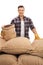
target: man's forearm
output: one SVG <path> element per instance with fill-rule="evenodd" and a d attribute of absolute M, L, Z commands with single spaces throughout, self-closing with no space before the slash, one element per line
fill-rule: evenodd
<path fill-rule="evenodd" d="M 36 39 L 40 39 L 40 38 L 35 28 L 33 29 L 32 30 L 33 34 L 34 32 L 35 38 Z"/>
<path fill-rule="evenodd" d="M 33 31 L 32 32 L 35 34 L 37 34 L 37 32 L 35 28 L 31 30 Z"/>

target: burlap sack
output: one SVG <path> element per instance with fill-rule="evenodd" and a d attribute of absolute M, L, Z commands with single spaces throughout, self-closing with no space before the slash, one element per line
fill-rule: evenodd
<path fill-rule="evenodd" d="M 35 56 L 24 54 L 25 55 L 20 55 L 18 59 L 18 65 L 43 65 L 43 58 L 42 58 Z"/>
<path fill-rule="evenodd" d="M 33 44 L 32 42 L 32 47 L 35 49 L 32 51 L 31 52 L 32 55 L 36 55 L 42 57 L 43 57 L 43 39 L 39 39 L 41 40 L 34 40 Z"/>
<path fill-rule="evenodd" d="M 3 39 L 8 40 L 9 40 L 16 37 L 16 34 L 14 25 L 10 24 L 11 25 L 6 25 L 2 27 L 1 36 L 2 34 Z"/>
<path fill-rule="evenodd" d="M 2 54 L 4 55 L 0 55 L 0 65 L 17 65 L 17 58 L 15 56 L 6 54 Z"/>
<path fill-rule="evenodd" d="M 2 48 L 6 43 L 6 41 L 0 37 L 0 53 Z"/>
<path fill-rule="evenodd" d="M 5 43 L 7 44 L 2 48 L 2 51 L 7 53 L 16 54 L 26 53 L 28 50 L 30 52 L 31 49 L 32 51 L 31 42 L 29 41 L 30 40 L 24 37 L 18 37 L 13 39 L 12 39 Z"/>

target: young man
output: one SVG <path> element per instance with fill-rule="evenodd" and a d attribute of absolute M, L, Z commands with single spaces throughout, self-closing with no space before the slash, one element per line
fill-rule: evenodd
<path fill-rule="evenodd" d="M 17 37 L 19 36 L 24 37 L 30 38 L 29 37 L 29 33 L 28 35 L 29 31 L 29 26 L 30 28 L 34 34 L 36 39 L 39 39 L 39 37 L 36 30 L 35 26 L 33 24 L 32 20 L 29 18 L 25 16 L 24 17 L 24 13 L 25 9 L 24 6 L 20 5 L 19 7 L 18 5 L 18 11 L 19 15 L 11 21 L 12 22 L 10 23 L 15 25 L 15 29 Z"/>

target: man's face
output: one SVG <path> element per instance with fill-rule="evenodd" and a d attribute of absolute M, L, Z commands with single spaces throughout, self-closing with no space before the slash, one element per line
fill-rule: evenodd
<path fill-rule="evenodd" d="M 24 15 L 24 8 L 22 7 L 21 6 L 18 10 L 19 15 L 22 16 Z"/>

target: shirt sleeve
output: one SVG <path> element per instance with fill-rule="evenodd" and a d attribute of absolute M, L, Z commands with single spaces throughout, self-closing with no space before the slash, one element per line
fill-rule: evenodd
<path fill-rule="evenodd" d="M 14 24 L 14 20 L 12 20 L 10 24 Z"/>
<path fill-rule="evenodd" d="M 16 24 L 15 23 L 15 19 L 13 19 L 10 24 L 14 24 L 14 28 Z"/>
<path fill-rule="evenodd" d="M 35 27 L 31 19 L 29 19 L 29 26 L 32 31 L 33 27 L 34 29 Z"/>

